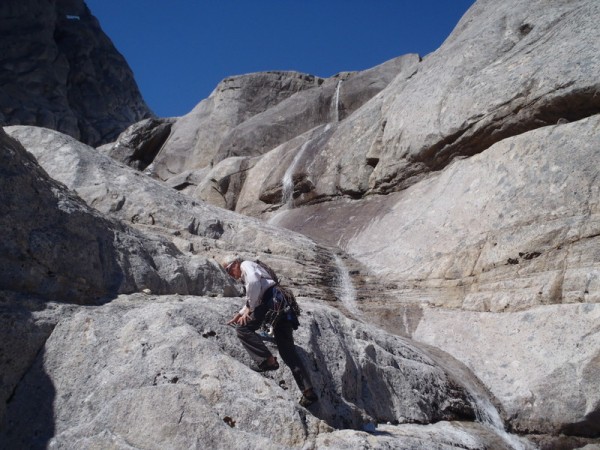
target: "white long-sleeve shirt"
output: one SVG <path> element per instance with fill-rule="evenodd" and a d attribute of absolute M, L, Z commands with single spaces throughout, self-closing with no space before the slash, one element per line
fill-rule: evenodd
<path fill-rule="evenodd" d="M 267 271 L 255 262 L 249 261 L 243 261 L 240 266 L 241 270 L 241 278 L 245 284 L 246 294 L 245 298 L 246 302 L 245 305 L 240 312 L 240 314 L 244 314 L 248 308 L 252 312 L 261 302 L 263 296 L 267 289 L 268 289 L 276 284 L 271 278 Z"/>

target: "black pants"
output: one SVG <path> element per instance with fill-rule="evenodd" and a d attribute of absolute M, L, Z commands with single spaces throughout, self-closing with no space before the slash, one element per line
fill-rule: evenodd
<path fill-rule="evenodd" d="M 298 354 L 294 343 L 292 323 L 283 317 L 276 325 L 274 329 L 274 339 L 280 355 L 284 362 L 291 370 L 297 384 L 301 391 L 311 388 L 312 384 L 305 368 Z M 238 326 L 236 330 L 239 339 L 246 350 L 256 363 L 260 365 L 263 362 L 272 354 L 266 346 L 261 338 L 255 332 L 261 325 L 265 315 L 268 310 L 266 305 L 259 305 L 253 312 L 251 318 L 246 325 Z"/>

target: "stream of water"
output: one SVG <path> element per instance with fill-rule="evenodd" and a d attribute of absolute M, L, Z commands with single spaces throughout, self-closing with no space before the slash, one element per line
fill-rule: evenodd
<path fill-rule="evenodd" d="M 437 364 L 448 374 L 452 374 L 460 382 L 471 401 L 476 417 L 476 421 L 480 423 L 488 428 L 506 443 L 506 445 L 514 450 L 536 450 L 536 447 L 524 438 L 508 433 L 505 429 L 500 414 L 485 391 L 479 387 L 474 375 L 465 367 L 438 355 L 435 359 Z"/>
<path fill-rule="evenodd" d="M 487 427 L 495 434 L 505 442 L 507 446 L 515 450 L 535 450 L 536 447 L 525 439 L 507 432 L 506 431 L 500 415 L 488 396 L 483 393 L 481 389 L 476 386 L 471 374 L 464 369 L 454 367 L 446 361 L 437 360 L 437 362 L 447 373 L 456 375 L 460 379 L 463 386 L 470 398 L 475 412 L 477 421 Z M 336 266 L 336 285 L 335 289 L 336 297 L 353 316 L 359 321 L 363 322 L 363 316 L 357 305 L 357 292 L 353 285 L 349 271 L 342 259 L 338 254 L 334 254 L 334 262 Z"/>
<path fill-rule="evenodd" d="M 340 91 L 342 83 L 342 80 L 339 80 L 337 84 L 335 94 L 333 98 L 332 104 L 332 108 L 334 113 L 334 122 L 339 122 L 339 103 Z"/>
<path fill-rule="evenodd" d="M 515 450 L 533 450 L 536 448 L 531 444 L 515 435 L 511 434 L 505 431 L 504 425 L 497 410 L 489 399 L 489 398 L 478 395 L 475 390 L 470 389 L 466 386 L 475 406 L 475 410 L 477 421 L 487 426 L 509 446 Z"/>
<path fill-rule="evenodd" d="M 335 292 L 338 299 L 350 313 L 354 316 L 356 320 L 362 321 L 362 314 L 358 308 L 357 303 L 357 294 L 352 282 L 349 272 L 341 257 L 334 253 L 334 261 L 336 265 L 336 285 Z"/>
<path fill-rule="evenodd" d="M 282 179 L 282 198 L 281 202 L 288 209 L 290 209 L 293 198 L 294 184 L 293 179 L 293 175 L 295 171 L 297 165 L 311 140 L 305 142 L 298 151 L 294 157 L 293 161 L 287 169 Z"/>

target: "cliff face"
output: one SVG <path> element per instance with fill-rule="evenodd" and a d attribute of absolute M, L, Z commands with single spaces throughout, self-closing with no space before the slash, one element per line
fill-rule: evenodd
<path fill-rule="evenodd" d="M 188 115 L 175 119 L 144 120 L 129 127 L 116 141 L 95 149 L 55 131 L 29 126 L 8 126 L 0 137 L 0 150 L 9 163 L 2 168 L 2 226 L 9 232 L 0 259 L 2 373 L 0 442 L 9 447 L 30 446 L 144 448 L 168 447 L 561 449 L 600 445 L 600 253 L 600 102 L 599 3 L 594 0 L 525 2 L 480 0 L 470 9 L 441 48 L 424 58 L 406 54 L 364 72 L 342 73 L 327 80 L 286 71 L 252 74 L 226 79 Z M 304 311 L 296 340 L 321 400 L 306 410 L 295 403 L 300 395 L 287 368 L 259 375 L 225 322 L 239 307 L 238 291 L 217 264 L 235 254 L 268 262 L 294 291 Z"/>
<path fill-rule="evenodd" d="M 20 124 L 42 126 L 63 132 L 91 145 L 99 145 L 111 141 L 130 124 L 151 116 L 151 112 L 141 97 L 131 71 L 124 59 L 118 52 L 82 0 L 26 0 L 21 2 L 7 1 L 0 5 L 0 109 L 0 122 L 4 125 Z"/>

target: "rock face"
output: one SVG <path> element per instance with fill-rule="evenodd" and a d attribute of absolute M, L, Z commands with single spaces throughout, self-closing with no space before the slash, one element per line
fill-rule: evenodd
<path fill-rule="evenodd" d="M 108 218 L 89 206 L 62 184 L 52 179 L 39 166 L 36 160 L 16 141 L 0 129 L 0 153 L 4 162 L 0 171 L 0 223 L 4 237 L 0 245 L 0 302 L 2 338 L 0 348 L 0 421 L 17 385 L 43 350 L 45 342 L 59 319 L 70 308 L 63 305 L 48 306 L 45 302 L 49 300 L 81 304 L 100 304 L 122 294 L 148 289 L 157 294 L 180 293 L 213 295 L 227 293 L 232 294 L 237 291 L 216 263 L 203 257 L 183 254 L 167 239 L 133 229 L 115 219 Z"/>
<path fill-rule="evenodd" d="M 457 381 L 449 378 L 426 353 L 401 338 L 350 321 L 331 308 L 317 307 L 307 309 L 305 323 L 296 337 L 321 397 L 319 404 L 311 407 L 311 414 L 296 404 L 299 393 L 289 370 L 282 369 L 267 375 L 256 373 L 249 368 L 249 359 L 242 351 L 233 329 L 223 324 L 223 317 L 238 306 L 236 300 L 180 297 L 142 298 L 129 295 L 102 307 L 77 311 L 57 325 L 47 342 L 43 364 L 39 359 L 16 391 L 7 411 L 9 427 L 5 443 L 14 448 L 44 443 L 61 447 L 88 447 L 114 445 L 120 448 L 124 443 L 139 448 L 207 446 L 215 448 L 243 448 L 249 439 L 268 448 L 289 448 L 304 446 L 332 426 L 363 428 L 376 421 L 402 421 L 422 423 L 473 416 L 473 408 Z M 49 419 L 56 424 L 53 430 L 46 429 Z M 43 417 L 52 413 L 53 403 L 55 417 Z"/>
<path fill-rule="evenodd" d="M 82 0 L 25 0 L 18 2 L 10 1 L 0 4 L 0 40 L 3 51 L 0 57 L 0 104 L 0 121 L 3 125 L 26 124 L 48 127 L 68 134 L 91 145 L 98 145 L 113 141 L 128 125 L 153 115 L 141 97 L 131 71 L 126 62 L 114 47 Z"/>
<path fill-rule="evenodd" d="M 8 162 L 2 170 L 2 225 L 9 233 L 0 252 L 0 367 L 1 447 L 78 447 L 151 448 L 178 447 L 516 449 L 596 448 L 600 443 L 600 202 L 599 29 L 600 5 L 594 0 L 531 2 L 478 0 L 440 49 L 424 58 L 408 54 L 365 72 L 339 74 L 329 79 L 282 71 L 227 78 L 188 115 L 175 120 L 149 120 L 135 124 L 110 145 L 95 149 L 55 131 L 27 126 L 7 127 L 0 139 Z M 232 285 L 216 263 L 235 255 L 266 260 L 295 292 L 303 311 L 296 341 L 321 399 L 307 410 L 297 405 L 299 393 L 287 367 L 266 375 L 252 372 L 249 358 L 225 322 L 240 307 L 240 286 Z M 116 300 L 87 307 L 95 294 Z M 146 278 L 156 281 L 151 293 L 139 293 Z"/>
<path fill-rule="evenodd" d="M 201 168 L 213 164 L 221 142 L 240 124 L 298 92 L 321 84 L 323 80 L 313 76 L 298 73 L 278 72 L 270 72 L 233 77 L 223 80 L 209 97 L 196 106 L 189 114 L 177 120 L 173 127 L 172 133 L 154 164 L 154 174 L 165 180 L 186 170 Z"/>
<path fill-rule="evenodd" d="M 309 295 L 326 300 L 333 298 L 331 276 L 333 256 L 328 249 L 301 235 L 223 210 L 194 200 L 122 164 L 69 137 L 47 129 L 22 126 L 6 127 L 8 132 L 26 146 L 50 175 L 73 190 L 91 206 L 100 212 L 118 219 L 132 227 L 169 239 L 182 252 L 190 257 L 206 256 L 218 262 L 235 254 L 250 258 L 259 258 L 276 264 L 280 272 L 287 282 L 302 289 L 301 295 Z"/>
<path fill-rule="evenodd" d="M 29 346 L 5 367 L 10 375 L 2 389 L 6 405 L 0 440 L 4 446 L 121 446 L 134 441 L 143 448 L 177 442 L 184 446 L 226 441 L 231 449 L 246 446 L 248 437 L 268 448 L 301 447 L 315 442 L 334 428 L 373 430 L 378 422 L 396 424 L 401 435 L 404 423 L 426 424 L 439 421 L 474 420 L 485 408 L 486 391 L 469 373 L 454 369 L 457 363 L 403 339 L 349 319 L 332 309 L 314 302 L 330 299 L 324 274 L 321 281 L 312 277 L 313 291 L 308 290 L 309 281 L 297 276 L 286 279 L 303 293 L 304 325 L 296 335 L 321 399 L 308 416 L 294 401 L 298 394 L 289 370 L 266 380 L 248 368 L 249 361 L 231 329 L 222 324 L 239 306 L 240 300 L 134 294 L 95 308 L 82 308 L 30 299 L 18 285 L 5 287 L 20 294 L 3 291 L 3 317 L 16 325 L 4 346 L 25 335 Z M 160 240 L 168 236 L 187 250 L 178 258 L 211 252 L 205 247 L 194 251 L 190 244 L 211 242 L 217 254 L 239 247 L 249 253 L 267 245 L 279 270 L 299 273 L 306 264 L 316 274 L 333 270 L 326 251 L 304 237 L 196 202 L 66 136 L 47 129 L 20 126 L 7 128 L 11 135 L 25 143 L 49 172 L 72 187 L 97 209 L 98 220 L 126 227 L 116 216 Z M 499 442 L 498 448 L 511 448 L 506 437 L 493 421 L 484 422 L 465 433 L 448 423 L 455 444 L 479 449 Z M 444 443 L 442 437 L 424 429 L 415 439 Z M 240 386 L 247 386 L 250 377 L 253 395 L 239 404 Z M 23 165 L 23 171 L 48 179 L 44 172 Z M 221 225 L 216 227 L 210 215 L 220 213 Z M 52 212 L 53 203 L 45 202 L 44 216 Z M 18 144 L 6 137 L 10 145 L 26 155 Z M 234 292 L 223 279 L 224 295 Z M 145 220 L 130 220 L 134 211 Z M 360 439 L 360 434 L 355 437 L 343 436 L 343 441 Z M 71 193 L 85 211 L 90 209 Z M 17 192 L 7 202 L 16 204 Z M 32 209 L 23 208 L 33 220 Z M 2 353 L 9 355 L 9 347 L 2 347 Z M 103 219 L 103 212 L 116 218 Z M 258 414 L 265 407 L 270 414 Z M 29 157 L 30 167 L 38 164 Z M 68 262 L 69 252 L 61 257 Z M 189 235 L 182 232 L 184 223 Z"/>
<path fill-rule="evenodd" d="M 155 161 L 154 172 L 159 178 L 166 180 L 186 170 L 211 167 L 228 157 L 260 155 L 316 126 L 339 120 L 352 112 L 387 85 L 399 72 L 411 74 L 418 59 L 417 55 L 409 55 L 394 59 L 375 68 L 359 73 L 343 73 L 330 79 L 322 79 L 300 73 L 274 72 L 253 74 L 227 79 L 220 83 L 210 97 L 199 104 L 187 115 L 177 120 L 173 128 L 173 132 Z"/>

